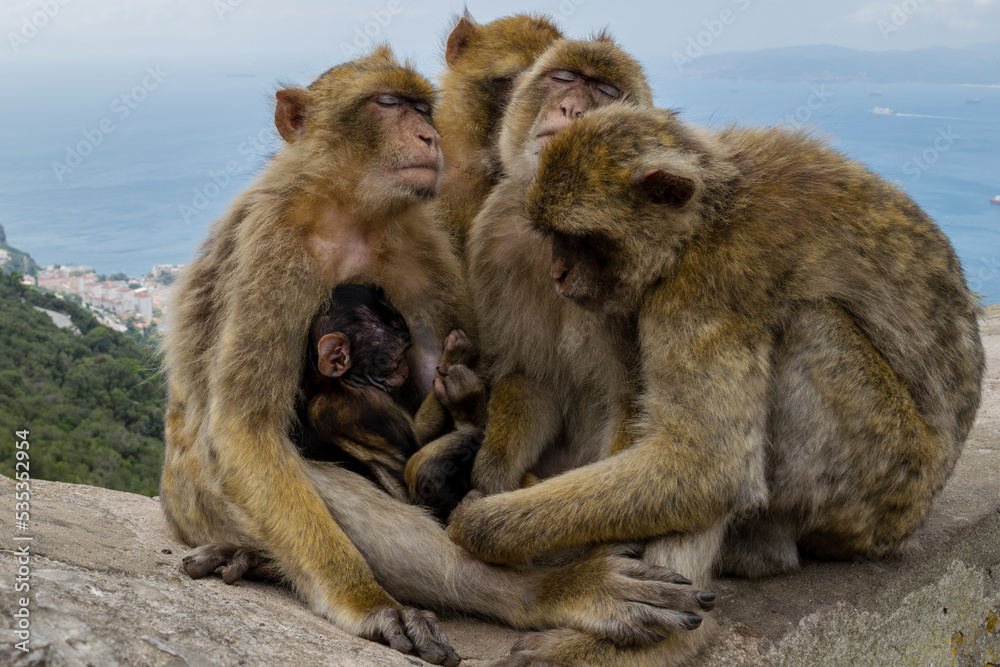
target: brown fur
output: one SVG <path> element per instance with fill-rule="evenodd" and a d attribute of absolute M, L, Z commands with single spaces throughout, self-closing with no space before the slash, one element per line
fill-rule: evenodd
<path fill-rule="evenodd" d="M 486 438 L 473 469 L 473 486 L 489 494 L 517 489 L 529 470 L 547 476 L 603 457 L 605 442 L 614 437 L 631 412 L 633 388 L 639 380 L 634 371 L 636 344 L 628 335 L 631 323 L 620 317 L 609 326 L 605 319 L 569 306 L 555 294 L 546 268 L 551 254 L 540 237 L 527 226 L 523 212 L 523 189 L 536 169 L 540 142 L 534 137 L 554 107 L 558 109 L 563 98 L 547 84 L 547 73 L 564 68 L 617 86 L 629 99 L 651 105 L 652 94 L 639 65 L 603 34 L 590 41 L 564 40 L 553 45 L 519 81 L 501 131 L 500 149 L 510 177 L 496 188 L 473 226 L 469 244 L 469 270 L 478 326 L 487 334 L 481 341 L 492 383 Z"/>
<path fill-rule="evenodd" d="M 404 354 L 412 339 L 405 321 L 380 289 L 370 285 L 342 285 L 335 289 L 325 309 L 314 319 L 310 332 L 304 381 L 303 410 L 300 414 L 301 434 L 297 444 L 305 457 L 316 460 L 337 461 L 382 486 L 390 495 L 406 503 L 409 497 L 403 477 L 406 461 L 418 450 L 413 418 L 391 398 L 390 392 L 398 388 L 409 375 Z"/>
<path fill-rule="evenodd" d="M 900 190 L 816 140 L 785 129 L 729 128 L 714 134 L 686 127 L 669 112 L 618 104 L 594 111 L 556 136 L 543 153 L 537 175 L 524 194 L 525 226 L 547 239 L 550 289 L 573 301 L 578 312 L 610 322 L 604 331 L 583 331 L 590 349 L 620 338 L 619 319 L 629 320 L 640 361 L 632 444 L 611 457 L 521 490 L 464 504 L 455 511 L 449 534 L 488 562 L 522 562 L 559 549 L 609 540 L 656 538 L 663 560 L 700 583 L 711 563 L 726 573 L 759 576 L 798 566 L 798 548 L 821 558 L 884 557 L 905 548 L 955 464 L 979 406 L 984 356 L 977 329 L 977 307 L 949 242 L 931 220 Z M 525 643 L 524 657 L 559 664 L 678 664 L 691 646 L 619 652 L 579 634 L 550 631 Z"/>
<path fill-rule="evenodd" d="M 459 253 L 463 255 L 469 227 L 492 188 L 499 180 L 501 170 L 496 144 L 501 119 L 517 76 L 530 67 L 538 56 L 552 43 L 563 36 L 548 17 L 523 14 L 502 18 L 481 26 L 467 13 L 458 20 L 447 41 L 445 58 L 447 68 L 439 82 L 441 101 L 436 123 L 441 135 L 445 167 L 438 197 L 434 205 L 435 214 L 451 235 Z"/>
<path fill-rule="evenodd" d="M 523 484 L 594 463 L 633 443 L 632 417 L 638 412 L 637 394 L 642 390 L 635 322 L 631 317 L 598 315 L 575 307 L 556 295 L 548 269 L 552 251 L 524 217 L 524 192 L 536 172 L 540 145 L 535 135 L 563 99 L 553 94 L 546 75 L 562 68 L 617 86 L 626 98 L 637 104 L 652 105 L 652 93 L 640 66 L 603 33 L 591 41 L 558 41 L 520 78 L 502 127 L 499 146 L 508 178 L 496 186 L 473 225 L 468 244 L 468 268 L 478 328 L 485 334 L 480 340 L 491 384 L 486 435 L 472 471 L 473 487 L 491 494 L 516 489 Z M 626 650 L 586 633 L 561 632 L 534 637 L 502 665 L 534 664 L 532 660 L 560 665 L 631 665 L 642 659 L 653 665 L 681 665 L 692 655 L 713 627 L 708 617 L 697 631 L 676 633 L 663 643 L 642 651 Z M 682 573 L 704 589 L 709 586 L 711 565 L 699 556 L 716 548 L 723 531 L 717 530 L 691 536 L 661 538 L 648 543 L 644 560 Z M 466 517 L 477 517 L 475 510 L 483 504 L 459 505 L 448 532 L 464 543 L 471 543 L 473 530 L 492 531 L 478 522 L 470 531 Z M 595 526 L 613 522 L 612 512 L 601 511 L 578 518 Z M 522 536 L 544 546 L 554 526 L 537 525 L 537 532 Z M 509 494 L 487 497 L 482 503 L 502 502 Z M 550 490 L 561 476 L 539 485 Z"/>
<path fill-rule="evenodd" d="M 217 542 L 252 545 L 275 560 L 281 572 L 316 610 L 355 634 L 391 641 L 386 633 L 399 631 L 391 616 L 403 608 L 376 583 L 365 559 L 332 519 L 289 438 L 309 325 L 336 285 L 344 282 L 380 284 L 409 322 L 415 342 L 407 356 L 412 372 L 404 390 L 411 406 L 428 393 L 441 346 L 447 333 L 467 322 L 467 307 L 458 265 L 445 237 L 428 224 L 420 194 L 381 175 L 407 158 L 407 144 L 397 139 L 366 110 L 373 91 L 392 90 L 413 99 L 434 100 L 428 83 L 382 48 L 367 58 L 329 70 L 307 90 L 291 89 L 308 112 L 291 141 L 214 227 L 199 256 L 187 267 L 175 292 L 165 350 L 170 399 L 167 418 L 167 448 L 161 495 L 167 517 L 181 539 L 193 546 Z"/>
<path fill-rule="evenodd" d="M 380 284 L 408 322 L 415 342 L 407 357 L 411 371 L 405 398 L 414 409 L 429 390 L 447 332 L 469 324 L 461 272 L 444 233 L 431 224 L 422 203 L 428 193 L 394 182 L 393 166 L 423 144 L 400 128 L 424 131 L 419 122 L 387 124 L 371 97 L 388 89 L 419 99 L 431 95 L 427 82 L 381 47 L 369 57 L 331 69 L 309 88 L 281 91 L 275 123 L 289 142 L 219 221 L 177 284 L 165 346 L 169 401 L 166 418 L 166 455 L 160 493 L 167 520 L 179 538 L 193 547 L 186 564 L 205 574 L 239 554 L 233 573 L 271 561 L 266 573 L 286 579 L 313 608 L 349 632 L 379 640 L 435 663 L 457 663 L 433 617 L 399 602 L 477 613 L 523 628 L 566 627 L 633 642 L 660 638 L 691 624 L 688 616 L 672 609 L 704 609 L 706 602 L 676 576 L 609 547 L 590 551 L 568 566 L 521 571 L 484 565 L 451 542 L 426 510 L 396 501 L 362 477 L 334 464 L 304 460 L 290 441 L 309 325 L 335 285 L 346 282 Z M 239 547 L 221 553 L 218 543 Z"/>

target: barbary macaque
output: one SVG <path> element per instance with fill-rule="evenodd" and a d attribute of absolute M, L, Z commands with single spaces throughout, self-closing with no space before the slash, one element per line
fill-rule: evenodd
<path fill-rule="evenodd" d="M 630 539 L 644 541 L 659 565 L 696 564 L 691 578 L 703 585 L 709 569 L 744 576 L 763 576 L 798 567 L 800 552 L 822 559 L 883 558 L 905 549 L 955 465 L 980 403 L 984 356 L 977 325 L 978 301 L 966 285 L 958 259 L 943 232 L 903 191 L 807 134 L 780 128 L 728 128 L 713 132 L 687 126 L 671 112 L 617 102 L 587 114 L 555 135 L 543 150 L 522 201 L 527 227 L 546 245 L 549 289 L 569 306 L 610 324 L 576 331 L 585 348 L 621 339 L 621 321 L 638 360 L 629 443 L 595 462 L 522 489 L 461 504 L 453 515 L 448 534 L 486 562 L 516 564 L 587 544 Z M 522 663 L 680 665 L 705 637 L 692 632 L 640 650 L 602 646 L 580 632 L 552 631 L 530 636 L 515 654 Z M 481 473 L 512 477 L 495 458 Z"/>
<path fill-rule="evenodd" d="M 503 174 L 496 145 L 502 116 L 510 99 L 515 80 L 553 43 L 563 37 L 549 17 L 521 14 L 502 18 L 480 25 L 467 11 L 456 23 L 447 40 L 444 56 L 446 67 L 439 84 L 441 99 L 435 125 L 441 134 L 444 169 L 439 193 L 433 205 L 435 216 L 452 236 L 457 252 L 463 257 L 469 228 L 489 193 Z"/>

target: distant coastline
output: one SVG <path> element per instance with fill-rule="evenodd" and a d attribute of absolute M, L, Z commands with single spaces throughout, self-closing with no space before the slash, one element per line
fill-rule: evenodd
<path fill-rule="evenodd" d="M 934 47 L 913 50 L 866 51 L 838 46 L 820 45 L 775 48 L 752 51 L 703 54 L 698 44 L 691 44 L 671 54 L 677 74 L 683 77 L 710 78 L 744 82 L 788 83 L 792 82 L 821 83 L 848 82 L 865 84 L 920 83 L 993 87 L 1000 87 L 1000 41 L 961 49 Z M 966 83 L 955 83 L 956 78 Z"/>

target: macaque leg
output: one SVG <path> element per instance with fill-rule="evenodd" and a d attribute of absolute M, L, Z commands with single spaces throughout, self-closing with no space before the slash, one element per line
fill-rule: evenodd
<path fill-rule="evenodd" d="M 697 627 L 702 618 L 696 613 L 714 608 L 715 595 L 689 587 L 687 578 L 635 557 L 635 545 L 605 545 L 591 549 L 567 565 L 521 569 L 485 565 L 452 542 L 443 529 L 424 509 L 396 502 L 364 478 L 329 463 L 309 462 L 313 480 L 334 519 L 364 556 L 378 582 L 395 598 L 435 609 L 467 612 L 492 618 L 519 628 L 568 627 L 626 644 L 646 643 Z"/>
<path fill-rule="evenodd" d="M 417 447 L 421 448 L 433 441 L 453 427 L 454 423 L 450 414 L 433 391 L 431 390 L 422 402 L 414 418 L 414 431 Z"/>
<path fill-rule="evenodd" d="M 446 339 L 443 352 L 433 383 L 434 389 L 425 400 L 415 418 L 415 429 L 421 448 L 408 461 L 404 476 L 411 501 L 432 509 L 444 521 L 470 489 L 471 472 L 475 456 L 482 444 L 483 430 L 486 420 L 486 392 L 484 383 L 468 365 L 476 361 L 477 353 L 465 331 L 453 330 Z M 455 430 L 443 434 L 441 427 L 451 423 Z M 441 416 L 442 409 L 447 410 L 447 415 Z"/>
<path fill-rule="evenodd" d="M 838 305 L 823 303 L 799 310 L 785 328 L 782 345 L 775 351 L 769 453 L 772 480 L 768 511 L 730 531 L 720 570 L 738 576 L 764 577 L 798 566 L 800 550 L 823 559 L 882 558 L 903 548 L 931 508 L 936 491 L 944 484 L 959 449 L 931 428 L 918 409 L 908 388 L 848 313 Z"/>
<path fill-rule="evenodd" d="M 538 460 L 547 447 L 551 446 L 562 423 L 561 409 L 549 392 L 535 381 L 524 376 L 510 375 L 497 380 L 492 388 L 488 405 L 488 419 L 483 445 L 473 466 L 472 487 L 487 494 L 495 494 L 520 488 L 525 475 Z"/>

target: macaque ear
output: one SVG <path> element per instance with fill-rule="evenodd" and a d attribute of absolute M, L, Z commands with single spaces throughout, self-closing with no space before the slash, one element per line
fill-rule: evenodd
<path fill-rule="evenodd" d="M 651 202 L 670 205 L 679 208 L 688 202 L 695 193 L 695 184 L 693 180 L 667 172 L 661 169 L 649 171 L 637 181 L 637 186 Z"/>
<path fill-rule="evenodd" d="M 307 90 L 300 88 L 285 88 L 277 91 L 276 96 L 277 102 L 275 110 L 275 124 L 278 131 L 286 142 L 291 143 L 300 137 L 305 120 L 310 96 Z"/>
<path fill-rule="evenodd" d="M 447 42 L 445 56 L 447 67 L 454 67 L 467 47 L 472 36 L 477 31 L 478 27 L 467 12 L 460 20 L 449 36 Z"/>
<path fill-rule="evenodd" d="M 323 375 L 329 377 L 340 377 L 351 368 L 350 347 L 350 342 L 347 336 L 339 331 L 323 336 L 318 343 L 318 371 Z"/>

